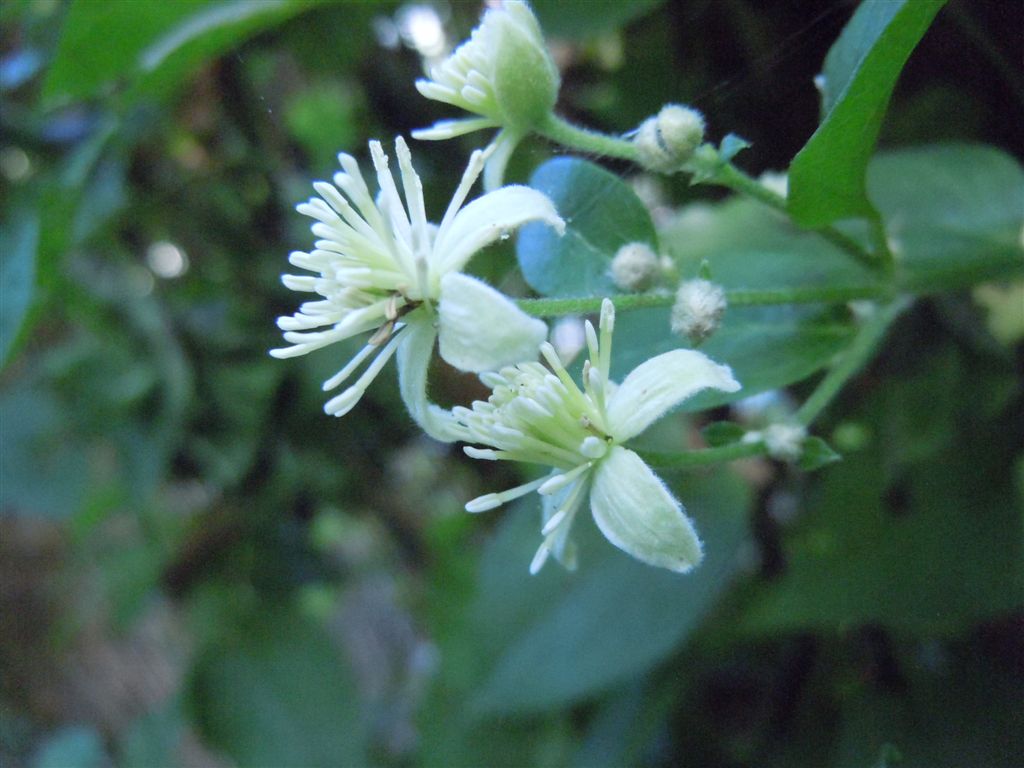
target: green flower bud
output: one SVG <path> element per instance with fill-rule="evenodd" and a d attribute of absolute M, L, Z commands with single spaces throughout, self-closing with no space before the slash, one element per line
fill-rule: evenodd
<path fill-rule="evenodd" d="M 446 139 L 480 129 L 503 127 L 520 136 L 535 128 L 553 110 L 560 84 L 559 73 L 545 45 L 541 29 L 529 6 L 521 0 L 507 0 L 500 7 L 489 9 L 467 42 L 462 43 L 445 61 L 429 69 L 429 79 L 418 80 L 415 87 L 426 97 L 456 106 L 477 116 L 458 120 L 444 120 L 429 128 L 414 131 L 414 137 L 424 139 Z"/>
<path fill-rule="evenodd" d="M 556 102 L 560 84 L 559 73 L 544 43 L 543 34 L 535 17 L 525 2 L 513 2 L 509 0 L 501 10 L 489 12 L 494 17 L 496 49 L 494 55 L 494 87 L 497 103 L 502 113 L 504 125 L 516 131 L 525 133 L 536 126 L 550 114 Z"/>

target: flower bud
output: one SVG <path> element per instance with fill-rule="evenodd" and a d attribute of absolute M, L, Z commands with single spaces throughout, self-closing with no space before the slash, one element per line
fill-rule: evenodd
<path fill-rule="evenodd" d="M 693 279 L 682 283 L 677 291 L 676 300 L 671 311 L 671 328 L 673 332 L 688 337 L 693 344 L 699 344 L 712 334 L 718 327 L 727 304 L 724 292 L 721 287 L 707 280 L 701 279 Z"/>
<path fill-rule="evenodd" d="M 703 141 L 704 133 L 704 120 L 699 112 L 691 108 L 675 104 L 670 104 L 663 107 L 657 116 L 649 118 L 640 125 L 633 140 L 638 152 L 640 164 L 646 169 L 657 172 L 668 173 L 678 170 L 693 154 Z"/>
<path fill-rule="evenodd" d="M 633 291 L 644 290 L 656 280 L 661 268 L 660 260 L 653 250 L 646 244 L 641 242 L 634 242 L 622 246 L 613 257 L 610 267 L 610 275 L 616 287 L 625 291 Z"/>
<path fill-rule="evenodd" d="M 414 131 L 414 137 L 424 139 L 445 139 L 486 128 L 503 127 L 520 137 L 537 126 L 549 115 L 555 104 L 560 84 L 559 72 L 546 47 L 540 27 L 528 5 L 520 0 L 506 0 L 499 6 L 488 10 L 470 38 L 456 49 L 445 61 L 429 68 L 429 78 L 418 80 L 415 86 L 425 97 L 450 104 L 478 116 L 455 120 L 442 120 L 433 127 Z"/>
<path fill-rule="evenodd" d="M 806 430 L 803 426 L 798 424 L 777 423 L 769 426 L 762 431 L 761 435 L 770 456 L 775 459 L 782 461 L 793 462 L 800 458 L 807 435 Z"/>
<path fill-rule="evenodd" d="M 517 131 L 525 132 L 535 127 L 551 113 L 556 101 L 560 84 L 559 73 L 546 47 L 541 29 L 527 3 L 506 0 L 502 9 L 488 12 L 494 19 L 495 33 L 493 38 L 495 42 L 493 84 L 498 105 L 504 118 L 504 125 Z"/>

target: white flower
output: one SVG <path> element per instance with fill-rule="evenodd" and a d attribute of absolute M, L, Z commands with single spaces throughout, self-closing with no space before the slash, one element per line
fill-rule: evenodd
<path fill-rule="evenodd" d="M 350 411 L 391 356 L 397 355 L 401 395 L 413 418 L 435 439 L 450 440 L 451 414 L 426 400 L 426 372 L 436 338 L 440 337 L 440 353 L 445 360 L 464 371 L 480 372 L 534 357 L 537 345 L 546 337 L 546 324 L 521 312 L 511 301 L 484 283 L 458 272 L 477 251 L 528 221 L 544 221 L 561 232 L 565 225 L 546 196 L 524 186 L 508 186 L 462 206 L 486 159 L 485 153 L 475 151 L 439 226 L 426 220 L 420 177 L 414 171 L 406 142 L 395 140 L 404 204 L 379 141 L 369 142 L 380 192 L 374 200 L 354 158 L 346 154 L 338 155 L 342 170 L 334 176 L 334 183 L 314 183 L 318 195 L 296 209 L 316 220 L 311 230 L 318 239 L 312 252 L 292 252 L 289 262 L 316 275 L 283 275 L 285 286 L 319 296 L 302 304 L 295 314 L 277 319 L 289 347 L 271 350 L 273 357 L 294 357 L 364 333 L 373 333 L 365 347 L 323 386 L 326 392 L 345 382 L 367 359 L 373 359 L 356 382 L 325 404 L 325 411 L 338 417 Z"/>
<path fill-rule="evenodd" d="M 546 48 L 540 27 L 528 5 L 520 0 L 506 0 L 500 6 L 489 9 L 468 40 L 461 45 L 443 62 L 428 69 L 429 79 L 419 79 L 415 84 L 422 96 L 458 107 L 477 116 L 459 120 L 445 120 L 428 129 L 414 131 L 413 136 L 420 139 L 445 139 L 492 127 L 509 127 L 519 134 L 527 131 L 548 115 L 556 101 L 559 84 L 559 73 Z"/>
<path fill-rule="evenodd" d="M 636 453 L 622 446 L 680 402 L 707 387 L 729 392 L 740 389 L 729 368 L 715 363 L 698 351 L 678 349 L 655 357 L 639 365 L 617 386 L 608 379 L 615 306 L 606 298 L 601 308 L 600 339 L 589 321 L 585 326 L 590 359 L 584 363 L 582 391 L 572 380 L 549 343 L 540 348 L 551 370 L 536 362 L 521 363 L 480 377 L 493 391 L 487 402 L 474 402 L 472 409 L 456 408 L 452 412 L 464 430 L 462 439 L 488 447 L 466 447 L 466 454 L 477 459 L 522 461 L 553 468 L 539 479 L 506 491 L 482 496 L 465 505 L 468 512 L 484 512 L 535 490 L 543 497 L 543 541 L 529 569 L 535 574 L 551 554 L 571 568 L 575 555 L 568 537 L 574 518 L 589 492 L 590 508 L 597 525 L 611 543 L 644 562 L 680 572 L 688 571 L 702 560 L 702 545 L 682 506 Z"/>
<path fill-rule="evenodd" d="M 520 0 L 507 0 L 488 10 L 469 38 L 441 63 L 428 68 L 428 78 L 416 81 L 416 87 L 424 97 L 455 106 L 476 116 L 470 118 L 441 120 L 429 128 L 412 131 L 415 139 L 442 140 L 489 128 L 501 128 L 491 144 L 493 151 L 484 172 L 484 188 L 489 191 L 500 186 L 508 160 L 522 138 L 548 118 L 556 102 L 560 83 L 559 72 L 546 47 L 540 27 L 528 5 Z"/>

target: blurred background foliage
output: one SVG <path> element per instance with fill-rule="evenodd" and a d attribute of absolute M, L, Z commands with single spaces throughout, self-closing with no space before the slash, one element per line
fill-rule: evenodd
<path fill-rule="evenodd" d="M 14 766 L 455 765 L 622 766 L 1014 766 L 1024 764 L 1022 567 L 1024 476 L 1024 295 L 1017 277 L 919 301 L 893 328 L 878 358 L 830 409 L 819 430 L 845 458 L 812 475 L 764 459 L 666 477 L 698 522 L 709 557 L 684 578 L 634 563 L 581 524 L 581 569 L 526 574 L 537 535 L 533 503 L 471 520 L 462 503 L 515 477 L 418 435 L 386 374 L 342 422 L 323 416 L 320 384 L 352 350 L 333 350 L 281 363 L 266 356 L 295 300 L 278 281 L 288 252 L 310 244 L 308 225 L 292 208 L 332 171 L 338 150 L 364 157 L 367 138 L 391 139 L 448 114 L 413 90 L 422 60 L 463 39 L 478 19 L 480 4 L 209 0 L 7 0 L 0 8 L 0 158 L 3 254 L 0 317 L 0 764 Z M 784 169 L 816 127 L 820 109 L 812 80 L 854 6 L 844 2 L 717 0 L 534 2 L 564 76 L 559 112 L 610 131 L 627 131 L 668 101 L 690 102 L 706 113 L 713 139 L 732 131 L 753 142 L 740 163 L 754 172 Z M 1021 7 L 1007 0 L 953 0 L 940 14 L 903 72 L 881 137 L 886 149 L 953 140 L 994 145 L 1012 176 L 1024 151 Z M 716 191 L 632 178 L 679 261 L 734 245 L 758 210 L 730 203 L 712 217 L 675 217 L 673 210 Z M 432 212 L 443 208 L 476 135 L 460 141 L 414 146 Z M 806 382 L 713 413 L 751 423 L 806 396 Z M 696 443 L 701 420 L 678 415 L 643 438 L 654 448 Z M 473 269 L 515 292 L 512 246 L 499 245 L 475 260 Z M 485 393 L 475 381 L 438 368 L 438 397 L 462 403 Z M 849 331 L 840 321 L 792 343 L 823 358 Z M 535 140 L 517 154 L 509 173 L 521 181 L 554 150 Z M 745 272 L 722 256 L 721 279 Z M 808 376 L 821 362 L 784 375 L 784 383 Z"/>

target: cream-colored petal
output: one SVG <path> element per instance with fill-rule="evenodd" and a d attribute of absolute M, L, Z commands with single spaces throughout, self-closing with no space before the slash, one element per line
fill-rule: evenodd
<path fill-rule="evenodd" d="M 740 390 L 740 385 L 733 377 L 729 367 L 716 363 L 702 353 L 693 350 L 677 349 L 657 356 L 642 363 L 629 374 L 609 399 L 607 409 L 608 425 L 611 434 L 617 442 L 623 442 L 641 433 L 653 422 L 684 400 L 707 388 L 730 392 Z"/>
<path fill-rule="evenodd" d="M 702 561 L 702 545 L 681 504 L 675 499 L 662 482 L 636 453 L 617 445 L 596 469 L 591 494 L 591 509 L 598 527 L 612 544 L 645 563 L 679 572 L 689 571 Z"/>
<path fill-rule="evenodd" d="M 434 264 L 435 274 L 442 274 L 461 270 L 473 255 L 487 245 L 497 240 L 510 235 L 513 230 L 530 221 L 544 221 L 562 234 L 566 225 L 558 214 L 553 204 L 542 192 L 523 186 L 508 186 L 486 194 L 468 204 L 455 215 L 449 226 L 439 231 L 437 240 L 434 245 Z"/>
<path fill-rule="evenodd" d="M 401 398 L 415 422 L 431 437 L 442 442 L 452 442 L 465 438 L 464 431 L 456 422 L 450 411 L 429 401 L 427 393 L 427 373 L 437 335 L 429 316 L 421 312 L 408 315 L 407 326 L 402 332 L 402 339 L 396 354 Z"/>
<path fill-rule="evenodd" d="M 456 272 L 445 275 L 441 280 L 440 299 L 438 307 L 440 355 L 447 362 L 460 370 L 477 373 L 499 369 L 505 366 L 537 359 L 539 346 L 547 337 L 547 326 L 543 321 L 525 314 L 508 298 L 480 280 Z"/>

